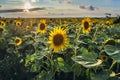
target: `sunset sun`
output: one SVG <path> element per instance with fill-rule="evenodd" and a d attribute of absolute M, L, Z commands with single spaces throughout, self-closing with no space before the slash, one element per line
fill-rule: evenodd
<path fill-rule="evenodd" d="M 29 12 L 29 9 L 32 8 L 31 4 L 28 2 L 27 1 L 24 5 L 24 9 L 26 10 L 23 11 L 28 12 Z"/>

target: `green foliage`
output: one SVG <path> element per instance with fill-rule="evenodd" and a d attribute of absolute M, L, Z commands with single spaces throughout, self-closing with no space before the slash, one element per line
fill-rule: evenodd
<path fill-rule="evenodd" d="M 98 73 L 97 74 L 91 73 L 91 80 L 107 80 L 108 79 L 111 72 L 112 71 L 106 70 L 105 71 L 101 71 Z M 102 74 L 102 75 L 101 76 L 101 74 Z"/>
<path fill-rule="evenodd" d="M 112 46 L 108 45 L 106 46 L 105 47 L 105 51 L 112 59 L 118 63 L 120 63 L 120 58 L 119 60 L 120 54 L 120 48 L 119 48 L 115 46 Z"/>
<path fill-rule="evenodd" d="M 120 40 L 120 24 L 116 24 L 116 20 L 114 23 L 114 18 L 91 18 L 92 21 L 90 25 L 91 29 L 88 34 L 84 33 L 83 32 L 83 27 L 81 26 L 82 22 L 82 18 L 72 18 L 74 19 L 68 18 L 50 19 L 46 19 L 47 28 L 45 34 L 42 34 L 38 32 L 37 31 L 39 22 L 40 24 L 40 19 L 36 19 L 32 18 L 28 19 L 29 18 L 5 19 L 6 20 L 0 18 L 0 21 L 7 21 L 3 32 L 0 32 L 0 80 L 120 80 L 120 76 L 119 78 L 120 72 Z M 68 40 L 69 38 L 69 43 L 67 46 L 66 50 L 57 52 L 55 52 L 51 49 L 49 44 L 48 43 L 49 39 L 48 38 L 50 34 L 49 34 L 56 26 L 60 26 L 64 29 L 66 29 L 67 35 Z M 16 44 L 15 40 L 17 36 L 18 37 L 22 39 L 22 43 L 18 46 L 14 45 Z M 18 28 L 15 24 L 16 21 L 19 21 L 23 24 L 19 27 Z M 106 24 L 106 21 L 111 21 L 110 25 Z M 26 26 L 30 26 L 30 30 L 26 30 Z M 108 57 L 104 61 L 105 57 L 104 56 Z M 100 56 L 105 55 L 102 57 Z M 111 26 L 113 27 L 108 27 Z M 65 46 L 67 45 L 62 45 Z"/>
<path fill-rule="evenodd" d="M 84 48 L 81 48 L 81 50 L 82 54 L 77 56 L 73 57 L 73 61 L 74 61 L 82 65 L 87 68 L 91 67 L 95 67 L 100 65 L 102 62 L 103 61 L 97 60 L 97 56 L 98 57 L 96 53 L 92 52 L 88 52 L 88 50 Z"/>

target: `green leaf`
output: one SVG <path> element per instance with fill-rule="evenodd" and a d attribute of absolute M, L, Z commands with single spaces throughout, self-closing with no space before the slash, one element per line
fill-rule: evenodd
<path fill-rule="evenodd" d="M 72 57 L 73 61 L 77 62 L 77 63 L 82 65 L 87 68 L 98 66 L 103 62 L 100 60 L 91 61 L 89 60 L 83 59 L 85 58 L 81 56 L 77 56 L 73 58 Z"/>
<path fill-rule="evenodd" d="M 30 70 L 32 71 L 30 72 L 37 72 L 37 66 L 34 64 L 32 65 Z"/>
<path fill-rule="evenodd" d="M 83 65 L 83 66 L 88 68 L 98 66 L 103 62 L 101 60 L 97 60 L 98 55 L 96 53 L 92 52 L 88 52 L 88 50 L 84 48 L 81 49 L 82 53 L 82 54 L 78 56 L 73 57 L 72 60 L 79 64 Z"/>
<path fill-rule="evenodd" d="M 81 65 L 79 64 L 77 64 L 75 63 L 72 68 L 73 71 L 78 78 L 79 76 L 80 75 L 84 73 L 82 72 L 83 70 Z"/>
<path fill-rule="evenodd" d="M 114 60 L 119 63 L 120 63 L 120 58 L 119 60 L 120 56 L 120 52 L 119 48 L 115 47 L 117 46 L 112 46 L 109 45 L 105 46 L 105 52 Z"/>
<path fill-rule="evenodd" d="M 43 71 L 45 70 L 41 71 L 41 72 L 38 76 L 39 79 L 37 80 L 52 80 L 53 76 L 54 78 L 54 73 L 53 73 L 49 71 Z"/>
<path fill-rule="evenodd" d="M 65 63 L 63 68 L 62 66 L 60 69 L 64 72 L 70 72 L 71 70 L 71 66 Z"/>
<path fill-rule="evenodd" d="M 71 66 L 66 63 L 62 57 L 59 57 L 57 58 L 58 68 L 64 72 L 70 72 L 71 70 Z"/>
<path fill-rule="evenodd" d="M 1 37 L 0 40 L 0 49 L 4 49 L 5 48 L 4 44 L 5 46 L 5 43 L 3 39 Z"/>
<path fill-rule="evenodd" d="M 64 63 L 65 63 L 63 58 L 62 57 L 58 57 L 57 59 L 58 63 L 59 68 L 60 67 L 64 67 Z"/>
<path fill-rule="evenodd" d="M 37 54 L 40 54 L 36 56 L 35 59 L 39 60 L 43 59 L 44 56 L 48 55 L 48 52 L 39 52 L 38 50 Z"/>
<path fill-rule="evenodd" d="M 111 77 L 106 80 L 120 80 L 120 77 L 119 79 L 116 75 L 115 77 Z"/>
<path fill-rule="evenodd" d="M 98 54 L 94 52 L 87 52 L 89 51 L 85 48 L 81 48 L 81 53 L 82 51 L 81 57 L 82 55 L 85 59 L 86 57 L 86 60 L 95 61 L 98 56 Z"/>
<path fill-rule="evenodd" d="M 91 80 L 107 80 L 108 79 L 111 72 L 112 71 L 106 70 L 104 71 L 102 71 L 98 73 L 91 73 Z"/>

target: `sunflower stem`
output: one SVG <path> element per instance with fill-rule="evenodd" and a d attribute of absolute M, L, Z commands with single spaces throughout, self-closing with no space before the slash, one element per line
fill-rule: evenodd
<path fill-rule="evenodd" d="M 75 56 L 74 54 L 75 57 L 77 54 L 77 50 L 79 38 L 81 35 L 80 33 L 81 29 L 80 27 L 78 30 L 78 32 L 76 32 L 76 41 L 74 51 Z M 77 26 L 76 28 L 78 28 Z"/>
<path fill-rule="evenodd" d="M 92 40 L 93 42 L 96 38 L 95 39 L 98 29 L 98 27 L 97 27 L 93 36 Z"/>
<path fill-rule="evenodd" d="M 73 80 L 75 80 L 75 71 L 73 74 Z"/>
<path fill-rule="evenodd" d="M 113 61 L 109 69 L 110 71 L 116 63 L 116 61 Z"/>

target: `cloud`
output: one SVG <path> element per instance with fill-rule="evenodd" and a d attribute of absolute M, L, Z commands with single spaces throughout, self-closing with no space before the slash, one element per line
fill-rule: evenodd
<path fill-rule="evenodd" d="M 39 0 L 31 0 L 31 2 L 39 2 Z"/>
<path fill-rule="evenodd" d="M 63 5 L 64 4 L 73 4 L 73 0 L 45 0 L 45 1 L 50 3 Z"/>
<path fill-rule="evenodd" d="M 79 5 L 74 4 L 74 0 L 45 0 L 48 4 L 53 5 L 51 6 L 56 8 L 63 9 L 71 9 L 75 8 L 77 8 L 75 7 Z"/>
<path fill-rule="evenodd" d="M 0 13 L 9 13 L 20 12 L 24 12 L 24 9 L 9 9 L 7 10 L 0 10 Z M 28 10 L 31 11 L 36 11 L 41 10 L 45 10 L 47 8 L 42 7 L 44 8 L 35 7 L 37 8 L 32 8 Z"/>
<path fill-rule="evenodd" d="M 17 0 L 6 0 L 5 3 L 8 4 L 18 4 L 18 3 L 20 4 L 23 3 L 19 0 L 15 1 Z"/>
<path fill-rule="evenodd" d="M 39 0 L 21 0 L 24 2 L 31 2 L 32 3 L 39 2 Z"/>
<path fill-rule="evenodd" d="M 88 8 L 89 10 L 94 11 L 95 10 L 95 6 L 94 8 L 91 4 Z"/>
<path fill-rule="evenodd" d="M 82 9 L 86 9 L 92 11 L 100 9 L 91 5 L 89 6 L 84 5 L 80 5 L 79 8 Z"/>
<path fill-rule="evenodd" d="M 82 5 L 80 5 L 79 8 L 84 9 L 86 9 L 86 7 Z"/>

